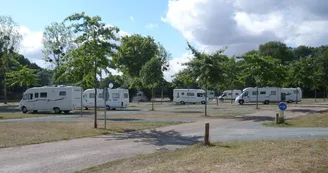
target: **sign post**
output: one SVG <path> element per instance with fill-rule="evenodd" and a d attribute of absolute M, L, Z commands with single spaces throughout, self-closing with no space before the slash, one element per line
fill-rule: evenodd
<path fill-rule="evenodd" d="M 287 108 L 287 106 L 284 102 L 280 102 L 278 106 L 280 110 L 280 114 L 284 119 L 284 112 Z"/>

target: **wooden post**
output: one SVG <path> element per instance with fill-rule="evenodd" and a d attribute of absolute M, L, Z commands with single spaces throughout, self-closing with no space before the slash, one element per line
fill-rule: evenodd
<path fill-rule="evenodd" d="M 279 113 L 276 113 L 275 122 L 277 124 L 279 124 Z"/>
<path fill-rule="evenodd" d="M 209 126 L 210 128 L 209 123 L 206 123 L 205 125 L 205 129 L 204 142 L 205 146 L 209 146 L 210 145 L 209 138 Z"/>

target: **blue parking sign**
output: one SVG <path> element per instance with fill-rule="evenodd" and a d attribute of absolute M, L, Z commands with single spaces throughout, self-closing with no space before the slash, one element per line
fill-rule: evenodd
<path fill-rule="evenodd" d="M 278 106 L 281 111 L 285 111 L 287 109 L 287 105 L 283 102 L 280 102 Z"/>

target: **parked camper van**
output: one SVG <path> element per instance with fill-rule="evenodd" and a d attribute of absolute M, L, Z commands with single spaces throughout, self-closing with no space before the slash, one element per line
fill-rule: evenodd
<path fill-rule="evenodd" d="M 110 110 L 110 109 L 114 110 L 117 108 L 123 108 L 128 107 L 129 101 L 129 94 L 128 89 L 122 89 L 116 88 L 118 89 L 108 89 L 108 94 L 109 99 L 106 103 L 106 109 Z M 83 107 L 86 109 L 90 108 L 94 108 L 95 89 L 88 89 L 83 92 Z M 97 89 L 97 107 L 104 107 L 105 105 L 104 99 L 103 96 L 103 89 Z"/>
<path fill-rule="evenodd" d="M 226 90 L 222 92 L 224 93 L 220 96 L 219 97 L 220 100 L 230 100 L 234 99 L 233 100 L 237 98 L 235 97 L 238 97 L 242 92 L 243 91 L 239 90 L 233 89 L 235 90 Z"/>
<path fill-rule="evenodd" d="M 300 101 L 302 97 L 302 92 L 300 88 L 289 88 L 269 87 L 264 87 L 262 88 L 258 88 L 259 96 L 258 95 L 258 100 L 259 102 L 263 102 L 264 104 L 268 104 L 271 102 L 287 102 Z M 242 94 L 238 96 L 235 100 L 235 102 L 241 104 L 251 102 L 256 102 L 257 98 L 257 88 L 255 87 L 250 87 L 244 89 Z"/>
<path fill-rule="evenodd" d="M 139 91 L 138 91 L 134 97 L 133 95 L 132 101 L 143 102 L 148 100 L 148 99 L 144 93 L 145 92 Z"/>
<path fill-rule="evenodd" d="M 72 110 L 81 109 L 81 94 L 82 90 L 81 87 L 71 86 L 64 86 L 53 86 L 35 87 L 27 89 L 23 94 L 23 98 L 20 102 L 19 109 L 24 113 L 31 111 L 35 112 L 40 111 L 53 111 L 58 114 L 62 112 L 68 113 Z"/>
<path fill-rule="evenodd" d="M 173 101 L 177 103 L 183 104 L 188 103 L 199 103 L 204 104 L 206 103 L 205 98 L 205 91 L 200 89 L 174 89 L 173 92 Z"/>
<path fill-rule="evenodd" d="M 281 92 L 284 93 L 286 98 L 284 99 L 289 103 L 296 102 L 300 102 L 302 98 L 302 92 L 301 88 L 297 87 L 299 88 L 282 88 Z"/>
<path fill-rule="evenodd" d="M 215 92 L 213 90 L 209 90 L 208 89 L 207 94 L 208 99 L 214 99 L 215 97 Z"/>

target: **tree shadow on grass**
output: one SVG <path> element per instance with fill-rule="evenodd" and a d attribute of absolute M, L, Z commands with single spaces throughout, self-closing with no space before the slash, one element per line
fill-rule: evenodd
<path fill-rule="evenodd" d="M 157 130 L 155 129 L 151 129 L 153 130 L 141 131 L 136 131 L 128 133 L 121 135 L 114 136 L 110 139 L 106 139 L 109 140 L 121 140 L 134 139 L 134 142 L 140 142 L 147 143 L 158 146 L 173 145 L 192 145 L 200 142 L 200 140 L 204 137 L 202 136 L 183 136 L 178 132 L 174 130 L 164 131 Z"/>
<path fill-rule="evenodd" d="M 266 116 L 240 116 L 236 117 L 231 117 L 226 119 L 232 119 L 242 121 L 250 121 L 259 122 L 268 121 L 272 121 L 276 119 L 274 117 Z"/>

